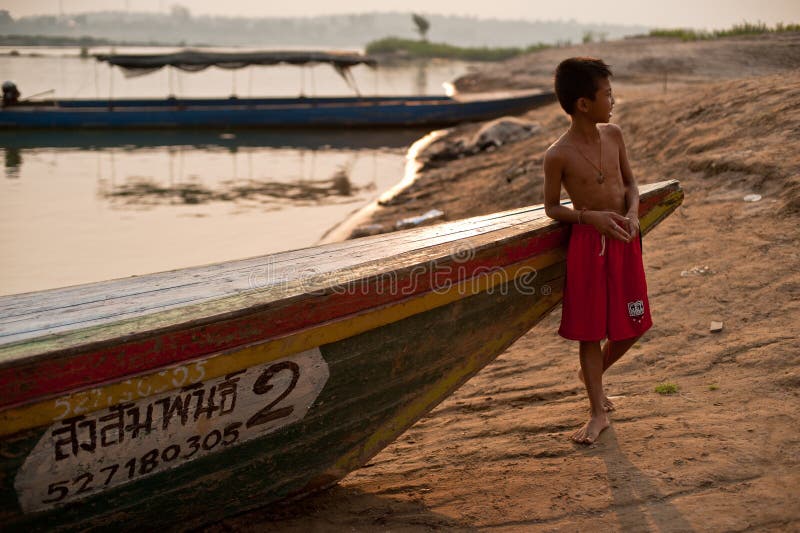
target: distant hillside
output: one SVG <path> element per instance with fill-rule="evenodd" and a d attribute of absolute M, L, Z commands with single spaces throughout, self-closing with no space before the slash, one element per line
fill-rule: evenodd
<path fill-rule="evenodd" d="M 206 43 L 216 45 L 275 46 L 315 46 L 359 48 L 374 40 L 389 36 L 418 39 L 410 13 L 375 13 L 329 16 L 285 18 L 260 18 L 193 16 L 187 8 L 175 6 L 170 14 L 109 12 L 83 13 L 60 16 L 31 16 L 13 19 L 6 10 L 0 10 L 0 34 L 78 37 L 134 42 Z M 516 21 L 454 16 L 425 16 L 430 22 L 429 40 L 461 46 L 522 47 L 538 43 L 579 43 L 589 31 L 595 39 L 615 39 L 628 35 L 646 33 L 649 29 L 641 26 L 586 25 L 571 21 Z"/>

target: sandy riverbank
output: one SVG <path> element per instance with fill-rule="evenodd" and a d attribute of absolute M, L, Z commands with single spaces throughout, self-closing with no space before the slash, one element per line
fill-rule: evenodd
<path fill-rule="evenodd" d="M 800 205 L 800 34 L 696 43 L 680 43 L 651 39 L 551 50 L 517 59 L 460 81 L 460 87 L 479 91 L 497 87 L 504 68 L 517 87 L 548 83 L 551 70 L 562 57 L 591 54 L 606 58 L 617 71 L 615 121 L 623 127 L 634 172 L 641 183 L 678 178 L 687 192 L 685 204 L 646 238 L 644 252 L 655 326 L 607 376 L 607 388 L 619 407 L 598 443 L 588 448 L 572 444 L 567 436 L 586 419 L 587 400 L 575 374 L 578 366 L 576 345 L 557 337 L 557 310 L 368 464 L 329 491 L 278 510 L 253 512 L 213 526 L 215 531 L 279 531 L 577 530 L 586 529 L 685 531 L 782 531 L 800 528 L 800 358 L 797 321 L 800 316 L 800 254 L 798 248 Z M 374 208 L 365 222 L 390 225 L 393 221 L 438 207 L 452 220 L 541 202 L 542 155 L 568 123 L 556 104 L 523 117 L 542 126 L 538 135 L 493 151 L 430 166 L 388 206 Z M 647 58 L 686 64 L 692 71 L 674 74 L 663 93 L 663 80 L 647 71 Z M 678 384 L 679 394 L 663 396 L 653 390 L 663 380 Z M 439 142 L 473 134 L 477 125 L 459 127 Z M 725 322 L 722 333 L 708 332 L 712 319 Z M 744 202 L 748 194 L 762 195 L 759 202 Z"/>

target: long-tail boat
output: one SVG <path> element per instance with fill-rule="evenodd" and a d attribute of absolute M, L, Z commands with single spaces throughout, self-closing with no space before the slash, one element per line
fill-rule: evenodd
<path fill-rule="evenodd" d="M 533 90 L 523 92 L 488 95 L 422 96 L 377 96 L 270 98 L 236 98 L 92 99 L 51 99 L 10 103 L 0 108 L 0 129 L 49 129 L 214 128 L 391 127 L 422 127 L 447 126 L 462 122 L 487 120 L 506 115 L 520 114 L 555 100 L 552 91 Z M 352 53 L 301 51 L 223 52 L 186 50 L 168 54 L 116 54 L 95 56 L 98 60 L 123 69 L 126 75 L 142 75 L 167 67 L 194 72 L 213 66 L 228 69 L 281 64 L 300 65 L 325 63 L 332 65 L 358 93 L 350 68 L 362 64 L 374 67 L 377 63 L 373 57 Z"/>
<path fill-rule="evenodd" d="M 442 224 L 242 260 L 0 298 L 0 525 L 16 531 L 105 527 L 154 529 L 166 525 L 196 527 L 231 514 L 327 488 L 365 463 L 549 313 L 561 301 L 569 226 L 547 219 L 540 205 Z M 677 180 L 641 186 L 640 219 L 645 234 L 681 204 L 683 193 Z"/>

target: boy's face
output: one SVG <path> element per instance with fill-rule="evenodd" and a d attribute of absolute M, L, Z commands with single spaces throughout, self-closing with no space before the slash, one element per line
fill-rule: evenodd
<path fill-rule="evenodd" d="M 599 123 L 605 123 L 609 121 L 611 117 L 614 104 L 615 103 L 610 82 L 608 78 L 601 78 L 597 80 L 597 90 L 593 101 L 586 98 L 580 98 L 578 102 L 578 109 L 585 113 L 592 121 Z"/>

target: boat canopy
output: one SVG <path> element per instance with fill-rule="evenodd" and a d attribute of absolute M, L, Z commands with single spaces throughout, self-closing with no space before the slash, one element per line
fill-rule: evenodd
<path fill-rule="evenodd" d="M 303 65 L 325 63 L 330 64 L 352 89 L 360 95 L 353 76 L 349 69 L 355 65 L 364 64 L 374 68 L 378 64 L 374 58 L 356 52 L 338 51 L 273 51 L 223 52 L 186 49 L 178 52 L 162 54 L 98 54 L 94 57 L 101 62 L 106 62 L 110 65 L 120 67 L 127 78 L 149 74 L 167 66 L 190 72 L 197 72 L 213 66 L 225 69 L 238 69 L 254 65 L 270 66 L 280 64 Z"/>
<path fill-rule="evenodd" d="M 348 52 L 316 51 L 266 51 L 244 52 L 222 52 L 191 50 L 185 50 L 174 53 L 158 54 L 95 54 L 96 59 L 124 69 L 126 76 L 134 76 L 146 74 L 168 66 L 191 72 L 201 71 L 211 66 L 227 69 L 238 69 L 253 65 L 270 65 L 283 64 L 300 65 L 324 63 L 330 64 L 341 73 L 354 65 L 365 64 L 371 67 L 378 66 L 375 59 L 358 53 Z"/>

